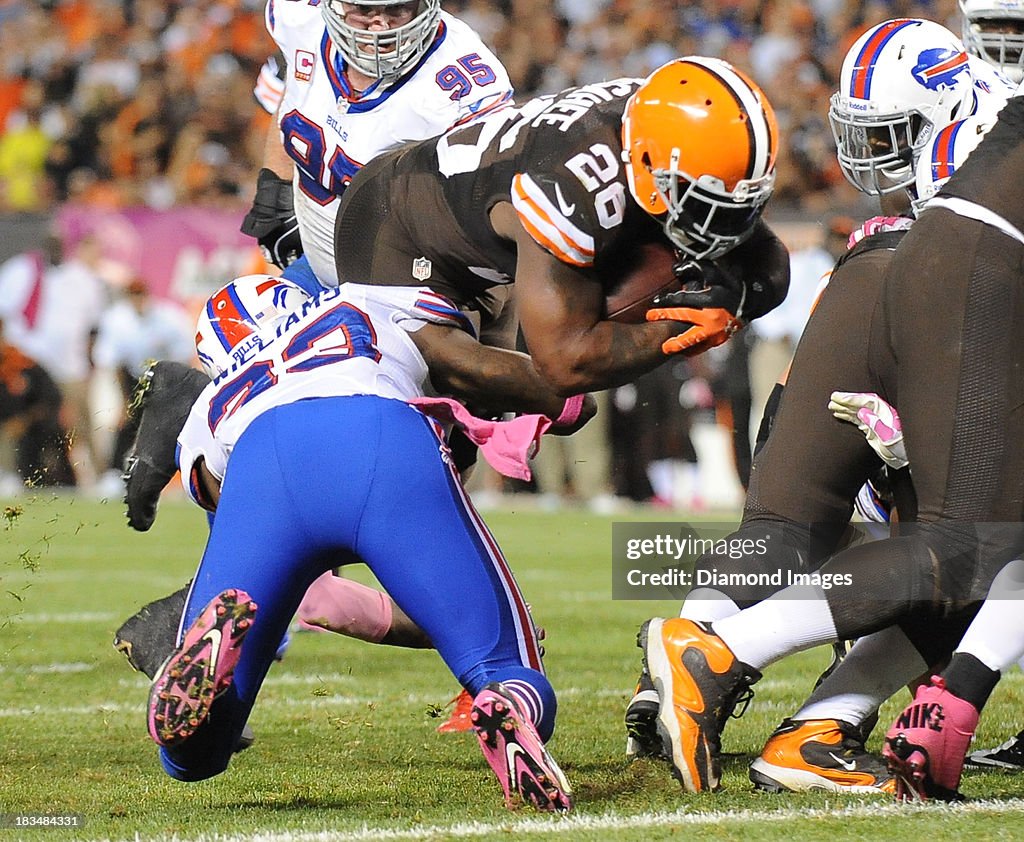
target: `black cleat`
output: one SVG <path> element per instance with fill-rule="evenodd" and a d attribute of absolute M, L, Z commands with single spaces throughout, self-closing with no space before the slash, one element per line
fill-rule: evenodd
<path fill-rule="evenodd" d="M 176 456 L 177 438 L 196 399 L 210 381 L 204 372 L 176 362 L 160 361 L 151 364 L 138 380 L 129 405 L 129 413 L 138 425 L 136 437 L 126 459 L 123 478 L 126 485 L 125 500 L 129 525 L 139 531 L 147 531 L 154 522 L 160 494 L 177 471 Z"/>
<path fill-rule="evenodd" d="M 659 699 L 657 691 L 646 667 L 642 667 L 634 694 L 629 703 L 624 717 L 627 732 L 626 755 L 629 760 L 648 757 L 666 760 L 671 760 L 671 749 L 665 746 L 657 728 L 659 709 Z"/>
<path fill-rule="evenodd" d="M 123 623 L 114 634 L 113 647 L 125 654 L 132 668 L 153 679 L 165 661 L 176 648 L 178 630 L 189 589 L 188 585 L 174 593 L 143 606 L 138 612 Z"/>
<path fill-rule="evenodd" d="M 1011 772 L 1017 772 L 1024 771 L 1024 729 L 1016 735 L 995 748 L 977 750 L 966 756 L 965 764 L 970 767 L 988 769 L 1000 769 Z"/>

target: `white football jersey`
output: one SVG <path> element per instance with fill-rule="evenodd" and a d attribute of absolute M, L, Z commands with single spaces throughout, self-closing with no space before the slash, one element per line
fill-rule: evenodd
<path fill-rule="evenodd" d="M 270 0 L 266 12 L 267 27 L 287 61 L 284 93 L 278 117 L 285 149 L 295 162 L 294 201 L 304 251 L 315 274 L 326 287 L 338 285 L 334 256 L 334 225 L 340 196 L 357 170 L 382 153 L 407 142 L 427 139 L 512 101 L 512 87 L 506 70 L 470 27 L 447 13 L 442 13 L 437 39 L 414 69 L 388 86 L 375 85 L 360 95 L 354 95 L 344 72 L 345 62 L 332 44 L 318 5 Z"/>
<path fill-rule="evenodd" d="M 178 439 L 182 483 L 192 500 L 199 502 L 192 484 L 192 467 L 201 455 L 210 471 L 222 481 L 231 451 L 245 429 L 259 415 L 276 406 L 310 398 L 369 394 L 403 401 L 431 393 L 427 366 L 409 335 L 429 322 L 473 331 L 467 318 L 447 299 L 428 289 L 343 284 L 314 297 L 265 338 L 265 343 L 206 387 L 195 403 Z"/>

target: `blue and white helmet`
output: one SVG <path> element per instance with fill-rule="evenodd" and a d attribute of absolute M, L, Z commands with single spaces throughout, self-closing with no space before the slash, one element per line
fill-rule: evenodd
<path fill-rule="evenodd" d="M 973 113 L 975 105 L 974 79 L 964 45 L 954 33 L 937 23 L 921 19 L 894 19 L 874 26 L 858 38 L 844 58 L 839 89 L 830 100 L 829 117 L 837 147 L 837 157 L 846 178 L 867 195 L 883 195 L 913 186 L 916 161 L 923 147 L 938 129 Z"/>
<path fill-rule="evenodd" d="M 301 307 L 310 297 L 303 289 L 284 279 L 267 275 L 249 275 L 235 279 L 213 294 L 207 302 L 197 322 L 195 342 L 200 363 L 212 379 L 227 370 L 236 362 L 244 361 L 252 350 L 261 347 L 260 332 L 274 328 L 290 314 Z"/>
<path fill-rule="evenodd" d="M 918 161 L 916 169 L 916 199 L 911 203 L 915 216 L 921 212 L 929 200 L 937 193 L 980 143 L 995 121 L 993 116 L 974 116 L 952 123 L 939 131 L 926 146 Z"/>

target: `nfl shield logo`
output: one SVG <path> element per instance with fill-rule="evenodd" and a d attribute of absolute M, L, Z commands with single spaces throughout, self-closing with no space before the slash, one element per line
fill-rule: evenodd
<path fill-rule="evenodd" d="M 412 276 L 419 281 L 426 281 L 431 277 L 432 271 L 432 264 L 430 260 L 424 257 L 420 257 L 413 260 Z"/>

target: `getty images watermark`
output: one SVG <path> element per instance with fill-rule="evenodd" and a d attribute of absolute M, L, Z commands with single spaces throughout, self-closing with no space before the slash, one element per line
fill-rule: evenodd
<path fill-rule="evenodd" d="M 746 528 L 742 535 L 736 535 L 736 523 L 684 523 L 618 522 L 613 524 L 613 599 L 682 599 L 694 588 L 740 587 L 763 594 L 762 598 L 791 585 L 816 585 L 824 589 L 852 585 L 852 577 L 806 572 L 773 562 L 779 558 L 808 558 L 807 547 L 779 545 L 794 538 L 770 527 L 762 531 Z M 699 568 L 695 562 L 702 557 L 706 558 Z"/>

